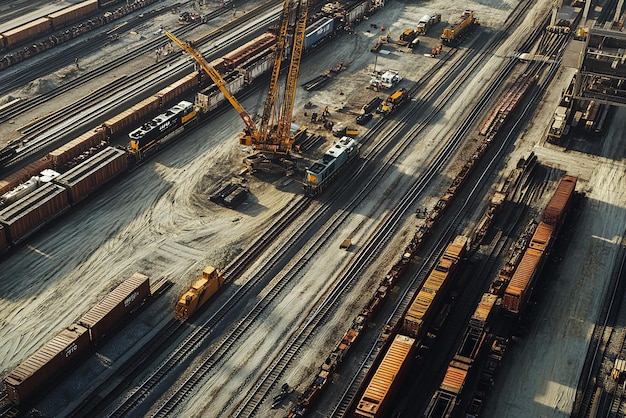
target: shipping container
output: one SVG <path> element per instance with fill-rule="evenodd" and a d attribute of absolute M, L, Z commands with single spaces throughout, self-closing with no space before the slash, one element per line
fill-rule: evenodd
<path fill-rule="evenodd" d="M 125 319 L 140 306 L 150 295 L 149 277 L 139 273 L 134 273 L 131 277 L 127 279 L 118 286 L 102 300 L 81 317 L 77 322 L 88 329 L 90 334 L 90 338 L 93 344 L 98 344 L 111 332 L 123 324 Z"/>
<path fill-rule="evenodd" d="M 0 51 L 4 51 L 7 47 L 6 42 L 6 40 L 4 36 L 0 34 Z"/>
<path fill-rule="evenodd" d="M 483 329 L 489 320 L 494 309 L 497 299 L 497 295 L 489 293 L 484 293 L 474 313 L 470 319 L 470 326 L 471 326 Z"/>
<path fill-rule="evenodd" d="M 88 196 L 88 195 L 116 176 L 126 170 L 128 163 L 128 159 L 126 151 L 111 147 L 107 147 L 87 160 L 56 178 L 54 182 L 64 187 L 68 190 L 70 200 L 74 205 Z"/>
<path fill-rule="evenodd" d="M 159 110 L 160 99 L 155 96 L 151 96 L 131 108 L 126 110 L 103 123 L 105 129 L 108 136 L 113 136 L 118 135 L 143 122 L 149 116 L 155 113 Z"/>
<path fill-rule="evenodd" d="M 326 37 L 332 33 L 334 29 L 334 19 L 326 17 L 317 21 L 310 26 L 306 28 L 306 31 L 304 43 L 304 50 L 308 51 L 313 48 L 318 44 Z"/>
<path fill-rule="evenodd" d="M 85 133 L 62 146 L 50 152 L 48 156 L 51 161 L 54 168 L 59 168 L 77 156 L 93 147 L 96 147 L 106 140 L 106 134 L 104 129 L 100 127 Z"/>
<path fill-rule="evenodd" d="M 180 98 L 186 93 L 191 91 L 199 86 L 199 72 L 197 71 L 184 77 L 156 93 L 155 96 L 159 97 L 159 104 L 161 109 L 166 109 L 171 103 Z"/>
<path fill-rule="evenodd" d="M 9 241 L 15 244 L 20 242 L 50 221 L 64 212 L 70 207 L 67 192 L 63 187 L 51 183 L 47 183 L 33 192 L 4 209 L 0 211 L 0 221 L 7 229 Z"/>
<path fill-rule="evenodd" d="M 257 55 L 263 51 L 272 47 L 276 42 L 276 36 L 270 33 L 266 33 L 261 36 L 245 44 L 224 56 L 223 58 L 228 68 L 232 70 L 248 61 L 252 57 Z"/>
<path fill-rule="evenodd" d="M 75 22 L 84 20 L 89 16 L 97 12 L 99 7 L 98 0 L 88 0 L 66 8 L 56 12 L 52 13 L 47 16 L 52 23 L 52 26 L 55 30 L 60 29 Z"/>
<path fill-rule="evenodd" d="M 552 236 L 554 231 L 554 227 L 543 222 L 541 222 L 537 227 L 534 232 L 530 242 L 529 247 L 536 249 L 540 251 L 544 251 L 550 247 L 551 241 Z"/>
<path fill-rule="evenodd" d="M 52 31 L 52 25 L 50 19 L 43 17 L 3 33 L 7 48 L 13 48 L 21 44 L 36 38 L 47 34 Z"/>
<path fill-rule="evenodd" d="M 23 182 L 28 181 L 31 177 L 39 175 L 42 170 L 52 168 L 52 160 L 46 157 L 45 157 L 31 163 L 0 181 L 0 196 L 10 191 Z"/>
<path fill-rule="evenodd" d="M 554 195 L 552 197 L 543 213 L 543 222 L 558 227 L 562 221 L 571 201 L 577 181 L 577 177 L 566 175 L 561 180 Z"/>
<path fill-rule="evenodd" d="M 4 380 L 4 385 L 10 401 L 16 405 L 20 405 L 37 394 L 42 386 L 52 378 L 89 351 L 90 347 L 89 333 L 83 326 L 72 324 L 36 351 L 11 372 Z"/>
<path fill-rule="evenodd" d="M 412 338 L 402 335 L 397 335 L 387 351 L 382 361 L 376 370 L 360 400 L 355 411 L 355 417 L 369 418 L 386 416 L 385 410 L 402 379 L 404 370 L 410 365 L 411 354 L 415 340 Z"/>

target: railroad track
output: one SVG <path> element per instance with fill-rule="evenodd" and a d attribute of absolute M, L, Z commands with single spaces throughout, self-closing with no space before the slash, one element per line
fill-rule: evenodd
<path fill-rule="evenodd" d="M 161 61 L 129 76 L 122 77 L 69 105 L 18 129 L 24 135 L 12 144 L 19 142 L 25 145 L 18 148 L 18 154 L 6 164 L 14 166 L 43 151 L 47 151 L 67 135 L 66 128 L 58 124 L 71 118 L 77 119 L 76 124 L 72 125 L 75 131 L 85 124 L 80 121 L 94 119 L 111 109 L 104 99 L 118 97 L 116 103 L 127 101 L 129 96 L 127 90 L 122 96 L 117 92 L 123 89 L 132 89 L 130 97 L 138 95 L 159 82 L 158 80 L 166 78 L 190 65 L 180 59 L 182 54 L 178 51 L 165 57 Z M 79 77 L 71 83 L 56 88 L 32 99 L 22 100 L 0 112 L 0 124 L 62 94 L 101 76 L 141 55 L 166 45 L 168 41 L 164 39 L 156 44 L 154 42 L 144 43 L 119 59 L 108 63 Z M 205 37 L 204 43 L 214 41 L 226 30 L 237 26 L 242 22 L 236 19 Z M 246 14 L 246 19 L 253 18 L 276 6 L 276 1 L 266 3 Z M 199 25 L 195 23 L 173 30 L 176 35 L 181 37 Z M 218 17 L 228 12 L 227 8 L 221 8 L 206 16 L 211 19 Z M 223 50 L 237 39 L 233 39 L 221 45 L 219 51 Z M 171 66 L 165 74 L 162 70 L 167 63 Z M 218 50 L 211 53 L 216 54 Z M 178 61 L 177 65 L 172 65 Z"/>
<path fill-rule="evenodd" d="M 236 416 L 250 416 L 255 414 L 294 358 L 316 328 L 334 308 L 337 300 L 354 282 L 380 249 L 391 237 L 400 220 L 415 201 L 423 189 L 441 168 L 458 143 L 440 153 L 441 162 L 431 166 L 431 175 L 418 187 L 401 202 L 383 225 L 379 226 L 374 236 L 370 238 L 359 256 L 342 279 L 334 286 L 332 291 L 310 317 L 305 321 L 306 325 L 293 336 L 282 354 L 262 376 L 237 411 Z M 195 373 L 157 409 L 153 416 L 164 416 L 171 412 L 203 378 L 212 368 L 204 365 Z M 432 97 L 441 97 L 436 110 L 431 112 L 424 122 L 407 135 L 400 147 L 396 148 L 390 161 L 382 165 L 389 167 L 415 137 L 452 97 L 456 89 L 451 89 L 447 96 L 430 89 L 430 96 L 424 99 L 427 104 Z M 348 209 L 344 211 L 331 222 L 331 233 L 339 225 L 343 224 L 351 209 L 363 200 L 384 174 L 387 169 L 379 170 L 363 188 L 357 198 L 349 204 Z M 325 241 L 329 235 L 327 228 L 313 247 L 306 250 L 306 262 Z M 289 279 L 302 269 L 299 261 L 288 274 Z M 466 67 L 466 60 L 459 60 L 457 68 Z M 447 71 L 447 77 L 452 77 L 453 71 Z M 457 89 L 463 83 L 459 82 Z M 324 239 L 319 245 L 319 239 Z M 242 323 L 236 329 L 242 328 Z"/>
<path fill-rule="evenodd" d="M 128 400 L 114 411 L 110 416 L 120 416 L 129 412 L 158 384 L 166 370 L 174 368 L 181 361 L 181 357 L 174 356 L 164 364 L 134 392 Z M 200 367 L 200 371 L 186 380 L 181 390 L 171 395 L 167 401 L 155 415 L 165 414 L 174 408 L 179 401 L 185 398 L 195 385 L 224 355 L 217 350 Z M 227 338 L 227 344 L 222 347 L 222 351 L 226 351 L 233 346 L 245 328 L 249 327 L 253 320 L 271 302 L 272 296 L 256 307 L 257 314 L 247 319 L 248 325 L 239 324 L 231 336 Z M 226 277 L 238 277 L 244 269 L 241 264 L 246 264 L 246 260 L 255 259 L 258 255 L 257 249 L 251 249 L 246 256 L 236 261 L 225 269 L 224 273 Z M 324 243 L 338 225 L 348 216 L 350 212 L 344 212 L 343 216 L 335 218 L 333 223 L 336 227 L 326 230 L 325 238 L 318 241 L 318 248 Z M 192 345 L 197 345 L 205 336 L 201 331 L 180 350 L 188 356 Z M 262 277 L 276 263 L 275 259 L 270 259 L 253 277 Z M 223 315 L 217 315 L 202 325 L 201 329 L 212 329 Z M 311 225 L 326 213 L 321 210 L 315 210 L 316 215 L 308 219 L 307 224 Z M 257 285 L 258 281 L 248 281 L 242 288 L 238 301 L 250 287 Z M 313 254 L 315 250 L 308 250 L 309 257 L 294 268 L 291 272 L 297 272 L 302 266 Z M 302 198 L 295 205 L 309 206 L 312 202 L 306 198 Z M 261 238 L 270 242 L 276 237 L 273 233 L 267 233 Z M 274 225 L 275 229 L 284 229 L 292 220 L 285 218 L 284 225 Z M 277 294 L 289 280 L 283 280 L 283 284 L 275 286 L 273 293 Z M 292 208 L 287 211 L 295 216 L 300 215 L 300 211 Z M 389 136 L 381 145 L 390 144 L 393 136 Z M 293 236 L 284 241 L 292 244 L 297 237 Z M 382 130 L 383 123 L 372 130 L 377 131 Z M 410 143 L 410 139 L 405 139 L 404 148 Z M 441 68 L 446 60 L 442 60 L 437 69 Z M 234 302 L 229 300 L 227 306 L 234 306 Z M 302 229 L 297 233 L 301 236 L 306 230 Z M 431 90 L 429 94 L 436 97 L 436 92 Z M 377 181 L 381 179 L 383 174 L 378 174 Z M 370 181 L 370 188 L 375 184 Z M 361 201 L 366 194 L 362 193 Z M 385 170 L 392 165 L 387 164 Z M 401 153 L 399 151 L 394 159 Z M 430 75 L 423 80 L 429 79 Z M 327 202 L 327 207 L 331 205 Z"/>
<path fill-rule="evenodd" d="M 626 320 L 626 311 L 623 307 L 623 289 L 626 284 L 623 279 L 626 269 L 626 235 L 623 235 L 620 247 L 619 260 L 614 269 L 610 285 L 598 324 L 594 329 L 580 381 L 576 400 L 572 416 L 579 418 L 590 418 L 598 416 L 613 418 L 621 417 L 626 414 L 626 395 L 623 383 L 611 376 L 617 358 L 626 358 L 626 329 L 623 325 Z"/>
<path fill-rule="evenodd" d="M 340 399 L 335 405 L 332 416 L 344 416 L 347 412 L 349 406 L 358 389 L 360 382 L 364 380 L 367 373 L 380 349 L 376 342 L 371 346 L 369 354 L 366 358 L 360 365 L 357 373 L 343 393 Z M 503 82 L 506 77 L 512 71 L 511 62 L 501 72 L 497 78 L 499 80 L 492 85 L 488 92 L 481 96 L 485 100 L 494 95 L 498 84 Z M 396 323 L 406 309 L 408 302 L 398 305 L 387 323 Z M 489 164 L 491 167 L 498 158 L 502 158 L 505 145 L 510 141 L 511 133 L 503 141 L 493 160 Z M 527 40 L 523 43 L 522 48 L 527 47 L 533 43 L 539 35 L 541 31 L 535 30 Z M 419 286 L 419 282 L 417 282 L 418 273 L 411 280 L 411 284 L 407 291 L 415 292 Z M 538 101 L 540 94 L 536 92 L 531 99 L 529 104 L 524 110 L 524 114 L 528 113 L 532 103 Z M 553 65 L 546 82 L 550 81 L 556 72 L 557 66 Z M 471 199 L 471 195 L 476 191 L 475 187 L 466 199 L 465 204 Z M 466 119 L 472 119 L 472 116 L 477 117 L 481 112 L 472 113 L 472 115 Z M 524 117 L 520 117 L 514 128 L 518 126 Z M 431 254 L 425 260 L 430 260 L 435 255 Z M 535 71 L 539 71 L 541 67 L 537 67 Z"/>

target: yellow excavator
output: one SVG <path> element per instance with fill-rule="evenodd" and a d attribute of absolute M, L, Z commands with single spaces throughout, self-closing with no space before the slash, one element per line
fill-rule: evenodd
<path fill-rule="evenodd" d="M 289 170 L 293 164 L 289 157 L 295 140 L 306 132 L 306 128 L 301 128 L 291 133 L 291 127 L 297 82 L 304 43 L 308 11 L 307 0 L 285 0 L 281 17 L 271 76 L 263 113 L 259 127 L 232 94 L 225 87 L 226 83 L 220 73 L 209 65 L 198 50 L 190 45 L 178 39 L 172 33 L 164 32 L 170 39 L 196 60 L 213 81 L 242 118 L 246 127 L 240 135 L 240 143 L 254 148 L 257 152 L 243 160 L 250 170 L 274 170 L 278 167 Z M 289 62 L 284 89 L 281 94 L 279 83 L 281 68 L 286 61 L 286 54 L 288 54 Z M 293 16 L 294 25 L 292 43 L 288 46 L 289 28 Z"/>

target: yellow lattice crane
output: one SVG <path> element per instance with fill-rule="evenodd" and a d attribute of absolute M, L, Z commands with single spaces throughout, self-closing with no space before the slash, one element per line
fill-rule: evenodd
<path fill-rule="evenodd" d="M 227 90 L 225 86 L 226 82 L 216 69 L 209 65 L 199 51 L 198 51 L 190 45 L 178 39 L 171 33 L 166 31 L 165 34 L 169 38 L 197 61 L 202 68 L 210 77 L 238 113 L 243 120 L 246 126 L 246 130 L 244 132 L 251 136 L 260 136 L 259 132 L 253 120 L 236 98 Z"/>
<path fill-rule="evenodd" d="M 201 54 L 190 45 L 179 40 L 171 33 L 165 32 L 168 37 L 197 61 L 211 78 L 242 118 L 246 126 L 240 137 L 240 143 L 246 145 L 254 147 L 259 153 L 246 160 L 253 170 L 260 167 L 267 161 L 275 161 L 281 159 L 289 154 L 297 137 L 303 133 L 303 128 L 291 134 L 291 126 L 297 82 L 304 44 L 308 11 L 307 0 L 285 0 L 279 26 L 277 45 L 274 56 L 274 62 L 260 127 L 256 126 L 253 120 L 233 95 L 229 93 L 225 87 L 225 82 L 221 75 L 205 61 Z M 288 55 L 289 63 L 284 89 L 281 94 L 279 83 L 281 68 L 286 61 Z M 290 22 L 294 22 L 292 43 L 288 46 Z"/>

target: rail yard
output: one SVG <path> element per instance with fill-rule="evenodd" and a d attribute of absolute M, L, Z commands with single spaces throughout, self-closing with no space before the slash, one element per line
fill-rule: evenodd
<path fill-rule="evenodd" d="M 346 1 L 311 5 L 287 1 L 94 1 L 21 2 L 0 6 L 0 305 L 1 416 L 110 417 L 176 416 L 359 417 L 414 416 L 435 417 L 624 416 L 626 365 L 623 270 L 626 215 L 626 165 L 623 140 L 625 108 L 607 103 L 623 101 L 621 83 L 606 77 L 591 81 L 591 71 L 622 72 L 623 60 L 604 61 L 620 48 L 623 14 L 612 0 L 593 5 L 583 18 L 584 2 L 522 1 Z M 606 37 L 612 20 L 616 39 L 595 44 L 597 37 Z M 579 52 L 587 41 L 590 53 L 577 70 Z M 293 6 L 291 23 L 281 14 Z"/>

